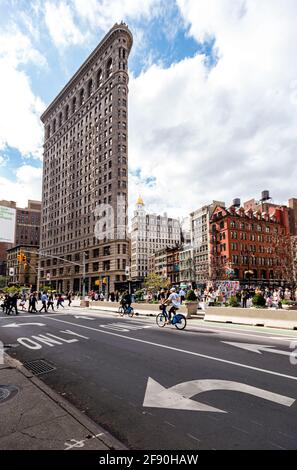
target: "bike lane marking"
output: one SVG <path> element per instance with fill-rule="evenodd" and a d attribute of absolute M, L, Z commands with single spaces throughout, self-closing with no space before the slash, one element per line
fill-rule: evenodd
<path fill-rule="evenodd" d="M 150 341 L 132 337 L 109 331 L 103 330 L 96 328 L 84 325 L 73 323 L 63 320 L 55 318 L 47 317 L 53 321 L 65 323 L 74 326 L 90 330 L 109 335 L 122 338 L 128 340 L 150 345 L 164 349 L 171 350 L 182 353 L 206 359 L 231 365 L 248 369 L 288 379 L 297 381 L 297 376 L 293 376 L 273 371 L 266 369 L 259 368 L 245 364 L 240 363 L 216 357 L 190 351 Z"/>

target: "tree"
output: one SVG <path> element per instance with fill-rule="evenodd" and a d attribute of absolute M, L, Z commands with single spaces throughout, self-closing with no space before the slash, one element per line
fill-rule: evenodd
<path fill-rule="evenodd" d="M 148 291 L 155 292 L 155 293 L 161 289 L 164 289 L 169 287 L 170 283 L 170 281 L 155 273 L 149 273 L 145 279 L 145 280 L 144 284 Z"/>
<path fill-rule="evenodd" d="M 7 286 L 7 282 L 8 278 L 5 276 L 0 276 L 0 289 L 2 289 Z"/>
<path fill-rule="evenodd" d="M 283 233 L 279 232 L 273 234 L 271 238 L 271 242 L 273 251 L 273 260 L 274 264 L 273 269 L 276 279 L 281 279 L 293 285 L 295 279 L 294 272 L 294 262 L 293 258 L 294 242 L 293 238 L 288 234 Z"/>

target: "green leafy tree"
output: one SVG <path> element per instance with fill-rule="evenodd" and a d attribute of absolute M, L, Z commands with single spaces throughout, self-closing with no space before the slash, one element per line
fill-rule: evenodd
<path fill-rule="evenodd" d="M 146 289 L 154 293 L 158 292 L 161 289 L 169 288 L 170 282 L 168 279 L 164 279 L 163 277 L 159 275 L 154 273 L 150 273 L 145 279 L 144 286 L 145 284 Z"/>
<path fill-rule="evenodd" d="M 0 276 L 0 289 L 2 289 L 6 287 L 7 285 L 7 277 L 5 276 Z"/>

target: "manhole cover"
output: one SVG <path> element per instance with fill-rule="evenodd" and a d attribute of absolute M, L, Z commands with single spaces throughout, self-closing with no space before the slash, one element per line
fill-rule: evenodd
<path fill-rule="evenodd" d="M 41 360 L 28 361 L 23 363 L 23 366 L 27 369 L 31 371 L 34 375 L 39 375 L 43 374 L 56 370 L 56 367 L 44 360 L 40 359 Z"/>
<path fill-rule="evenodd" d="M 10 385 L 0 385 L 0 404 L 1 404 L 13 398 L 18 392 L 18 388 L 14 386 Z"/>

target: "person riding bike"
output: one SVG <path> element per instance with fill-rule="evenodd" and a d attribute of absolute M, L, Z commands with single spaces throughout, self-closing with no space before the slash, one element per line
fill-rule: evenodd
<path fill-rule="evenodd" d="M 124 310 L 131 308 L 132 299 L 130 294 L 126 291 L 123 295 L 121 300 L 121 304 Z"/>
<path fill-rule="evenodd" d="M 180 298 L 178 294 L 177 295 L 176 290 L 175 288 L 171 288 L 169 298 L 162 302 L 162 306 L 163 305 L 171 304 L 172 305 L 168 312 L 168 318 L 167 322 L 170 323 L 171 321 L 171 314 L 175 314 L 176 310 L 178 310 L 180 306 Z"/>

